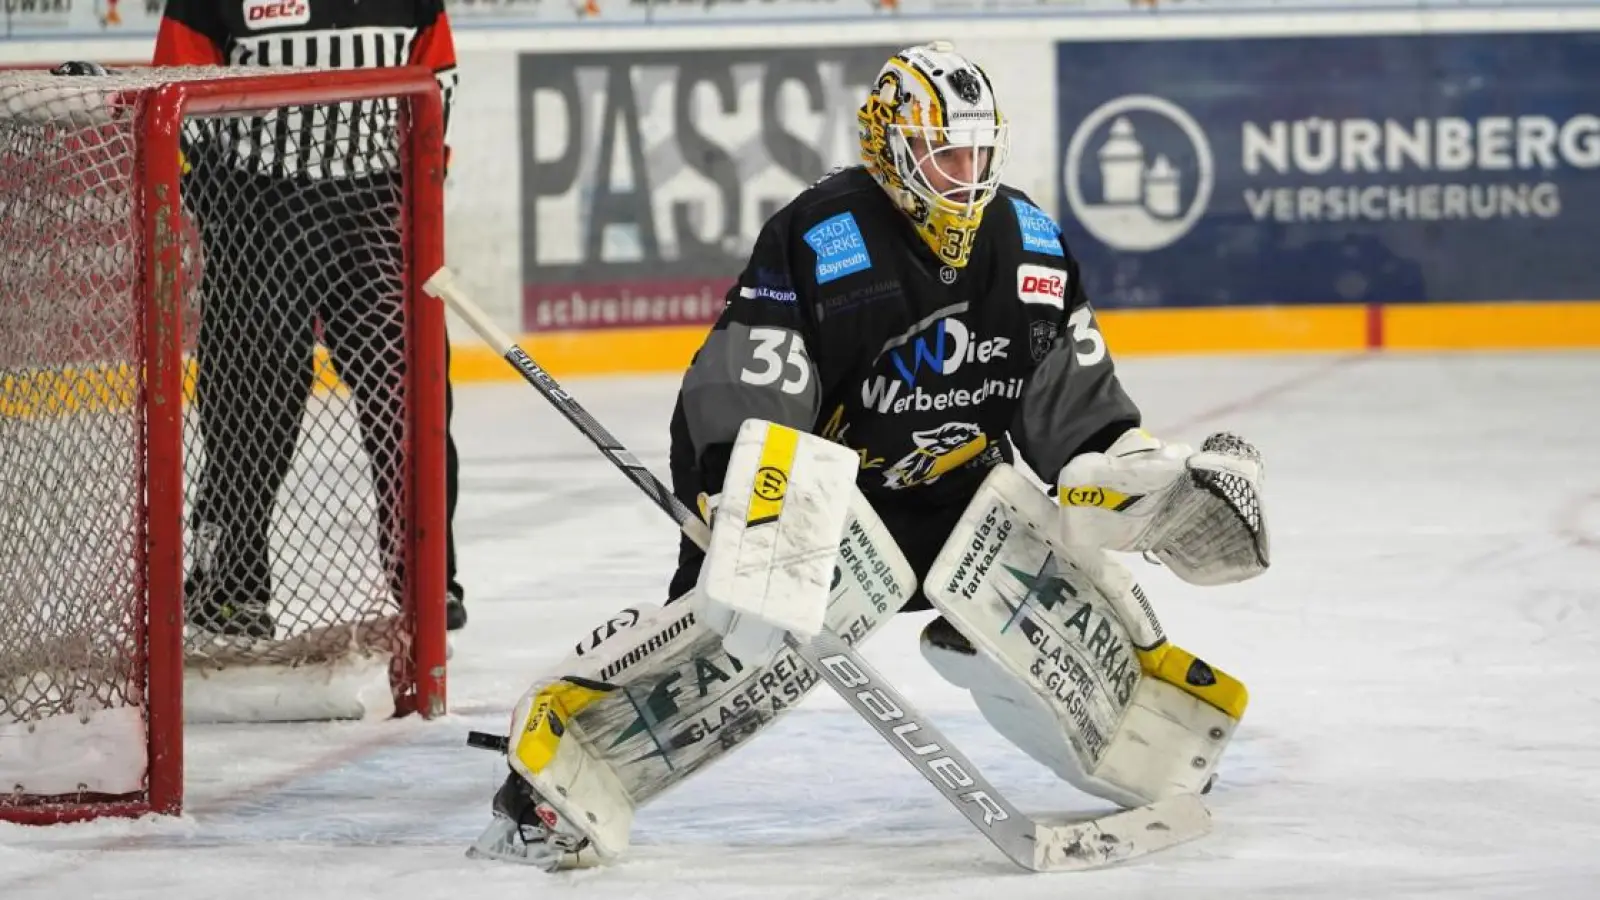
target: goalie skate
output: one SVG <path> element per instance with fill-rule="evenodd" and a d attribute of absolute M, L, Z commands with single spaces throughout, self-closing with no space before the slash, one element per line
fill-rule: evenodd
<path fill-rule="evenodd" d="M 492 801 L 493 820 L 467 852 L 469 858 L 492 859 L 536 866 L 550 872 L 598 865 L 599 859 L 588 838 L 516 773 L 511 772 Z"/>

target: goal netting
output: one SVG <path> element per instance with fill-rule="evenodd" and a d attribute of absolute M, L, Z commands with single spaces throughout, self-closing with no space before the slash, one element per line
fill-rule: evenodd
<path fill-rule="evenodd" d="M 176 810 L 181 796 L 182 726 L 194 722 L 351 718 L 443 712 L 443 529 L 444 329 L 442 312 L 419 286 L 442 261 L 442 118 L 432 73 L 408 68 L 356 72 L 144 69 L 106 76 L 57 76 L 41 71 L 0 72 L 0 816 L 37 822 L 147 809 Z"/>

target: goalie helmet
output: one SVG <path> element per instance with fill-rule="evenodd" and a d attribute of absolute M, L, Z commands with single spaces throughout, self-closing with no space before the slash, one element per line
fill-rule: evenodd
<path fill-rule="evenodd" d="M 1008 126 L 1001 116 L 989 78 L 980 67 L 955 52 L 950 42 L 938 41 L 905 49 L 886 62 L 858 114 L 861 155 L 869 172 L 911 220 L 919 234 L 942 262 L 959 269 L 967 264 L 984 209 L 995 195 L 1008 150 Z"/>

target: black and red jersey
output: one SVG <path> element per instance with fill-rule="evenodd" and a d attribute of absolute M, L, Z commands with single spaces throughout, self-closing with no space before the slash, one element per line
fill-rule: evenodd
<path fill-rule="evenodd" d="M 441 86 L 447 128 L 457 79 L 456 58 L 452 33 L 442 0 L 167 0 L 155 47 L 154 66 L 311 67 L 351 69 L 420 64 L 432 68 Z M 318 122 L 301 112 L 256 125 L 255 155 L 272 159 L 280 165 L 333 174 L 358 174 L 387 167 L 375 149 L 371 129 L 387 127 L 391 104 L 349 104 L 333 122 Z"/>

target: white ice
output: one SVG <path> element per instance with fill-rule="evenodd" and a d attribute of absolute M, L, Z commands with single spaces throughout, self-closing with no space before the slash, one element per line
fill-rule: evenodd
<path fill-rule="evenodd" d="M 486 898 L 490 897 L 823 898 L 1261 898 L 1600 897 L 1600 355 L 1582 354 L 1124 360 L 1122 374 L 1156 434 L 1197 442 L 1212 429 L 1235 429 L 1263 448 L 1275 559 L 1271 572 L 1247 585 L 1200 590 L 1140 563 L 1136 567 L 1174 639 L 1248 682 L 1253 702 L 1209 798 L 1217 826 L 1212 836 L 1124 867 L 1074 875 L 1027 875 L 1013 867 L 825 688 L 721 765 L 640 814 L 632 857 L 616 868 L 561 875 L 464 859 L 463 850 L 484 824 L 503 762 L 463 744 L 468 729 L 499 730 L 528 680 L 617 607 L 660 600 L 676 547 L 673 527 L 533 392 L 517 383 L 460 389 L 457 434 L 464 458 L 458 536 L 472 622 L 457 638 L 450 685 L 453 714 L 441 720 L 191 729 L 187 742 L 188 811 L 183 818 L 34 829 L 0 825 L 0 898 Z M 1095 807 L 990 733 L 966 697 L 933 677 L 914 647 L 925 613 L 901 617 L 866 652 L 1024 807 L 1040 810 Z M 568 386 L 599 418 L 663 476 L 674 378 L 576 380 Z"/>

